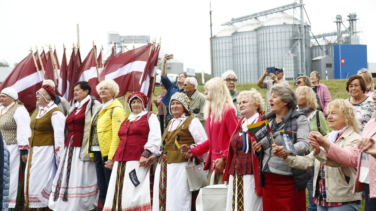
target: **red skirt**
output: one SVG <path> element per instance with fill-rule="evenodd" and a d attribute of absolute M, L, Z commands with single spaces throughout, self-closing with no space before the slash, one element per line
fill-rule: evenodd
<path fill-rule="evenodd" d="M 265 184 L 264 182 L 262 201 L 263 199 L 263 211 L 306 211 L 306 202 L 305 189 L 296 192 L 296 187 L 293 176 L 287 176 L 279 175 L 271 173 L 264 173 L 265 179 Z"/>

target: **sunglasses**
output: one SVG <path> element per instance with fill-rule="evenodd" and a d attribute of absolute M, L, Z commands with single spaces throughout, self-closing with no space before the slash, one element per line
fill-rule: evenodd
<path fill-rule="evenodd" d="M 296 81 L 294 85 L 296 86 L 302 83 L 301 81 L 297 81 L 297 83 Z"/>

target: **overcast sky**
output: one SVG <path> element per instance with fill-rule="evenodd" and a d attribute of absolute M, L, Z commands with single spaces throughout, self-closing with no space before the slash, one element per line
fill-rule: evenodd
<path fill-rule="evenodd" d="M 203 0 L 121 0 L 115 1 L 109 0 L 105 1 L 89 0 L 66 0 L 62 1 L 38 0 L 31 1 L 27 0 L 17 1 L 0 0 L 0 61 L 6 61 L 12 65 L 28 55 L 30 46 L 41 48 L 43 44 L 47 50 L 49 44 L 56 45 L 60 58 L 62 54 L 62 46 L 64 42 L 67 47 L 68 56 L 70 55 L 72 43 L 77 41 L 76 24 L 80 25 L 81 56 L 83 60 L 92 46 L 93 39 L 97 47 L 103 46 L 108 56 L 110 51 L 107 42 L 107 32 L 112 31 L 118 32 L 122 35 L 149 35 L 153 37 L 162 37 L 162 50 L 168 53 L 173 53 L 174 57 L 184 62 L 184 67 L 202 71 L 210 72 L 209 15 L 209 0 Z M 376 62 L 376 29 L 375 25 L 376 17 L 376 0 L 305 0 L 304 4 L 310 20 L 313 33 L 317 34 L 336 31 L 335 17 L 338 13 L 346 20 L 349 13 L 357 13 L 359 19 L 357 26 L 362 43 L 368 45 L 368 62 Z M 292 3 L 295 2 L 290 0 L 266 0 L 262 1 L 244 0 L 211 0 L 213 15 L 213 35 L 221 29 L 220 24 L 235 18 Z M 294 15 L 298 15 L 299 9 L 297 9 Z M 343 23 L 348 27 L 348 22 Z"/>

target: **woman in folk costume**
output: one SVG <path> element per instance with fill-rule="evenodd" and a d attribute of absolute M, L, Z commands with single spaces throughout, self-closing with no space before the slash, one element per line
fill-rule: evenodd
<path fill-rule="evenodd" d="M 24 175 L 28 153 L 29 145 L 29 138 L 31 134 L 30 125 L 30 117 L 28 112 L 24 106 L 19 104 L 17 91 L 11 87 L 7 87 L 2 90 L 0 94 L 0 102 L 3 106 L 0 112 L 0 129 L 4 140 L 10 153 L 10 176 L 11 174 L 9 193 L 9 210 L 22 210 L 24 207 Z"/>
<path fill-rule="evenodd" d="M 30 150 L 28 158 L 25 177 L 25 208 L 32 210 L 48 210 L 48 200 L 51 194 L 52 184 L 57 168 L 57 154 L 64 139 L 65 116 L 58 107 L 53 103 L 56 96 L 55 92 L 51 86 L 47 85 L 43 85 L 36 94 L 37 102 L 40 108 L 38 113 L 31 121 L 30 125 L 32 133 L 29 139 L 30 145 Z"/>
<path fill-rule="evenodd" d="M 147 211 L 151 210 L 150 189 L 150 168 L 152 164 L 156 162 L 156 156 L 151 156 L 159 153 L 161 140 L 159 123 L 156 115 L 146 110 L 148 99 L 146 95 L 141 92 L 135 92 L 128 97 L 128 103 L 131 113 L 129 117 L 123 121 L 118 132 L 120 139 L 119 145 L 113 159 L 115 161 L 106 198 L 106 202 L 103 211 L 122 210 L 128 210 Z"/>
<path fill-rule="evenodd" d="M 126 117 L 126 114 L 122 105 L 116 97 L 119 92 L 119 85 L 113 80 L 103 80 L 96 86 L 96 90 L 100 97 L 103 104 L 93 113 L 93 117 L 91 121 L 90 132 L 90 136 L 88 149 L 90 156 L 95 162 L 96 172 L 98 187 L 100 191 L 99 195 L 102 205 L 104 204 L 109 183 L 114 162 L 113 157 L 119 144 L 120 140 L 118 133 L 120 126 Z"/>
<path fill-rule="evenodd" d="M 153 195 L 153 211 L 174 211 L 178 210 L 183 211 L 191 211 L 191 205 L 192 195 L 189 188 L 185 167 L 187 164 L 188 159 L 177 149 L 179 145 L 185 144 L 190 145 L 200 144 L 206 140 L 206 135 L 201 123 L 198 119 L 190 115 L 190 101 L 186 94 L 180 93 L 176 93 L 171 97 L 169 105 L 170 107 L 170 112 L 173 116 L 162 137 L 162 145 L 163 149 L 160 161 L 156 169 L 155 175 Z"/>
<path fill-rule="evenodd" d="M 225 181 L 229 181 L 226 211 L 238 211 L 242 210 L 247 211 L 262 211 L 262 188 L 260 185 L 259 165 L 260 159 L 255 156 L 251 143 L 254 142 L 248 134 L 248 130 L 247 125 L 256 123 L 262 120 L 262 114 L 264 106 L 264 99 L 262 99 L 262 95 L 254 89 L 250 91 L 243 91 L 238 95 L 237 100 L 240 113 L 243 118 L 240 119 L 236 128 L 231 138 L 223 180 Z"/>
<path fill-rule="evenodd" d="M 206 122 L 206 131 L 208 135 L 208 140 L 201 144 L 191 149 L 188 145 L 182 145 L 182 151 L 187 158 L 204 154 L 204 153 L 208 152 L 204 170 L 210 169 L 208 178 L 211 178 L 211 174 L 215 173 L 214 183 L 217 184 L 223 183 L 223 171 L 225 166 L 225 162 L 227 158 L 228 150 L 230 139 L 236 127 L 238 120 L 236 114 L 236 110 L 233 104 L 232 98 L 225 83 L 227 83 L 219 78 L 214 78 L 205 83 L 205 89 L 206 101 L 204 111 Z"/>
<path fill-rule="evenodd" d="M 74 86 L 74 97 L 76 102 L 70 110 L 66 120 L 67 136 L 65 140 L 65 149 L 60 160 L 59 168 L 53 182 L 52 192 L 49 198 L 49 208 L 62 211 L 84 211 L 93 210 L 97 204 L 97 200 L 98 192 L 95 165 L 91 160 L 87 152 L 89 134 L 91 117 L 96 108 L 100 106 L 99 102 L 90 96 L 91 88 L 87 81 L 76 82 Z"/>

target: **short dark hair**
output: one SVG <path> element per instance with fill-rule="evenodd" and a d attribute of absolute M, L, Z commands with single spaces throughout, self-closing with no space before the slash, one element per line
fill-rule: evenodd
<path fill-rule="evenodd" d="M 81 89 L 85 91 L 88 90 L 88 95 L 92 94 L 91 93 L 91 87 L 88 82 L 84 81 L 80 81 L 80 82 L 75 83 L 73 87 L 77 86 L 78 85 L 79 85 Z"/>
<path fill-rule="evenodd" d="M 349 91 L 349 86 L 352 81 L 358 79 L 362 90 L 364 94 L 367 90 L 367 86 L 362 76 L 358 75 L 354 75 L 350 77 L 346 83 L 346 89 L 348 93 Z"/>

